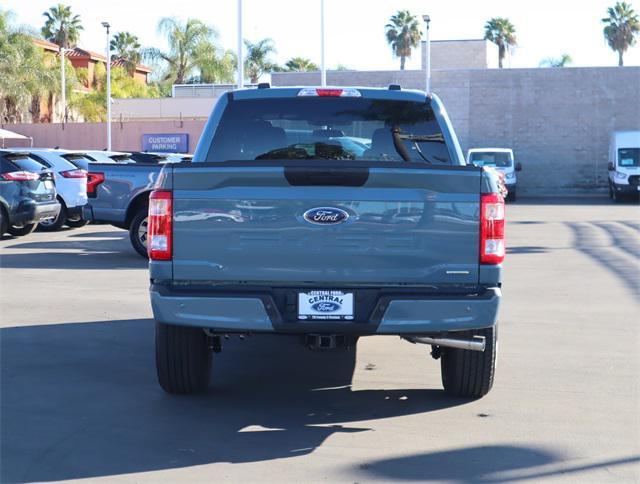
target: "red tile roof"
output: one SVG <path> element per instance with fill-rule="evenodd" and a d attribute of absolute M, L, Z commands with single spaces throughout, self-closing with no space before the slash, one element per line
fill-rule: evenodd
<path fill-rule="evenodd" d="M 60 47 L 56 44 L 43 39 L 36 38 L 32 38 L 33 43 L 47 50 L 58 52 Z"/>

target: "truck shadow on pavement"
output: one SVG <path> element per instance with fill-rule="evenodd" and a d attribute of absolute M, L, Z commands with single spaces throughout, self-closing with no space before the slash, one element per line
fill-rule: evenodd
<path fill-rule="evenodd" d="M 434 411 L 467 403 L 447 396 L 440 390 L 408 389 L 354 391 L 350 387 L 356 359 L 355 349 L 332 352 L 310 352 L 295 338 L 280 337 L 254 336 L 247 341 L 229 340 L 221 354 L 214 356 L 214 382 L 208 394 L 197 396 L 168 396 L 157 385 L 153 357 L 153 321 L 146 319 L 6 328 L 0 331 L 2 379 L 1 383 L 0 480 L 4 482 L 65 480 L 180 468 L 218 462 L 244 463 L 299 456 L 310 453 L 335 432 L 355 433 L 371 431 L 370 426 L 359 422 Z"/>
<path fill-rule="evenodd" d="M 537 481 L 547 477 L 562 476 L 599 469 L 640 462 L 640 456 L 635 456 L 584 464 L 571 463 L 560 453 L 546 449 L 508 445 L 489 445 L 470 447 L 368 462 L 358 466 L 358 473 L 364 473 L 368 476 L 365 480 L 374 478 L 392 482 L 403 481 L 433 481 L 498 483 L 530 480 Z"/>

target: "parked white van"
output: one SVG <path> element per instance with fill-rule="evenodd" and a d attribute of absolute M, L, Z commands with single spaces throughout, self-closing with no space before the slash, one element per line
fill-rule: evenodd
<path fill-rule="evenodd" d="M 609 196 L 616 202 L 625 196 L 638 195 L 640 191 L 640 131 L 621 131 L 612 133 L 610 141 L 608 171 L 609 169 Z"/>
<path fill-rule="evenodd" d="M 513 150 L 506 148 L 473 148 L 468 150 L 467 155 L 467 164 L 490 167 L 494 168 L 504 175 L 504 180 L 508 193 L 506 200 L 515 201 L 517 194 L 517 179 L 516 172 L 521 171 L 522 167 L 520 163 L 514 163 L 514 159 Z"/>

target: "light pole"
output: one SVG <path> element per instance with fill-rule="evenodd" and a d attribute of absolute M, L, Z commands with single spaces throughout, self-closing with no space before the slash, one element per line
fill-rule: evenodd
<path fill-rule="evenodd" d="M 325 54 L 325 15 L 324 0 L 320 0 L 321 6 L 320 4 L 321 10 L 320 14 L 321 44 L 321 86 L 326 86 L 326 77 Z"/>
<path fill-rule="evenodd" d="M 238 62 L 237 71 L 237 83 L 238 89 L 244 88 L 244 76 L 243 53 L 243 45 L 242 22 L 242 0 L 238 0 L 237 6 L 238 8 L 237 16 L 238 20 L 238 24 L 237 55 Z"/>
<path fill-rule="evenodd" d="M 431 64 L 430 41 L 430 34 L 429 30 L 430 22 L 430 15 L 423 15 L 423 19 L 425 23 L 426 31 L 425 44 L 426 42 L 426 60 L 425 64 L 426 76 L 426 91 L 428 95 L 431 90 L 430 86 L 431 76 Z"/>
<path fill-rule="evenodd" d="M 112 147 L 111 138 L 111 65 L 110 42 L 110 24 L 107 22 L 102 22 L 102 26 L 106 29 L 106 54 L 107 59 L 106 63 L 107 79 L 107 91 L 106 95 L 107 109 L 107 151 L 111 151 Z"/>
<path fill-rule="evenodd" d="M 60 46 L 61 75 L 61 114 L 62 124 L 66 123 L 66 86 L 65 63 L 65 48 Z"/>

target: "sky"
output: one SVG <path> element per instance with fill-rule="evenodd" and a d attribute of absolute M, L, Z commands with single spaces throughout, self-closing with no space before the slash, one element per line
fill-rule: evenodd
<path fill-rule="evenodd" d="M 569 54 L 573 60 L 573 66 L 617 66 L 617 55 L 609 49 L 603 37 L 601 19 L 615 0 L 467 0 L 447 1 L 403 0 L 325 0 L 326 65 L 329 69 L 341 64 L 353 70 L 397 69 L 400 61 L 394 58 L 384 36 L 384 27 L 391 15 L 400 9 L 407 9 L 416 15 L 429 14 L 431 18 L 431 39 L 438 40 L 482 38 L 485 20 L 495 16 L 508 17 L 515 26 L 519 45 L 511 58 L 511 67 L 537 67 L 541 59 Z M 161 17 L 197 18 L 215 27 L 219 34 L 219 43 L 224 48 L 235 49 L 237 44 L 237 0 L 61 0 L 80 16 L 84 27 L 79 46 L 102 53 L 105 48 L 105 32 L 100 22 L 109 20 L 113 32 L 129 31 L 138 36 L 143 46 L 165 47 L 167 41 L 155 31 Z M 292 56 L 308 57 L 318 64 L 320 60 L 320 0 L 243 0 L 243 37 L 253 41 L 267 37 L 273 38 L 277 49 L 276 62 L 283 64 Z M 0 0 L 0 8 L 14 11 L 16 22 L 40 28 L 44 22 L 43 12 L 59 0 Z M 640 65 L 640 42 L 625 54 L 625 65 Z M 420 69 L 420 52 L 415 52 L 407 64 L 407 69 Z M 639 0 L 626 0 L 640 13 Z"/>

